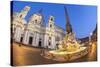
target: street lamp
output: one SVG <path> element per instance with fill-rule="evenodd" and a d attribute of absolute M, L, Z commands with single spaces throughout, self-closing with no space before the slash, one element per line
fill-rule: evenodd
<path fill-rule="evenodd" d="M 90 33 L 89 38 L 89 45 L 91 45 L 91 39 L 92 33 Z"/>

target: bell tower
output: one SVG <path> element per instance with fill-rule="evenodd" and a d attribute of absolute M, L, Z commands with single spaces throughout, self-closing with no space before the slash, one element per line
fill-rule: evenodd
<path fill-rule="evenodd" d="M 25 18 L 25 17 L 30 9 L 30 7 L 29 6 L 25 6 L 23 9 L 23 11 L 22 9 L 18 16 L 20 18 Z"/>
<path fill-rule="evenodd" d="M 68 13 L 66 7 L 64 6 L 65 13 L 66 23 L 66 32 L 69 33 L 67 34 L 72 33 L 72 27 L 70 23 Z"/>
<path fill-rule="evenodd" d="M 50 29 L 54 29 L 54 17 L 52 16 L 50 16 L 48 22 L 48 26 Z"/>

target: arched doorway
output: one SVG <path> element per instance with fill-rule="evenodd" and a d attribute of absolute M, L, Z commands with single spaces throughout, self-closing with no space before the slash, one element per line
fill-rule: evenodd
<path fill-rule="evenodd" d="M 21 37 L 20 40 L 21 44 L 23 40 L 23 37 Z"/>
<path fill-rule="evenodd" d="M 39 41 L 38 46 L 41 47 L 42 45 L 41 39 L 39 39 Z"/>
<path fill-rule="evenodd" d="M 29 44 L 32 45 L 33 37 L 30 36 L 29 39 Z"/>

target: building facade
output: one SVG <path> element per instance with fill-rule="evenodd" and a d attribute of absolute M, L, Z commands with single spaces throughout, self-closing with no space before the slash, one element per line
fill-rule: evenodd
<path fill-rule="evenodd" d="M 12 23 L 12 29 L 13 29 L 12 31 L 13 35 L 13 39 L 14 41 L 22 43 L 28 45 L 36 47 L 40 47 L 54 49 L 56 48 L 59 42 L 60 41 L 62 40 L 66 33 L 66 31 L 60 27 L 54 24 L 56 23 L 54 22 L 55 20 L 54 16 L 49 16 L 48 21 L 46 25 L 44 25 L 44 21 L 43 21 L 44 19 L 42 14 L 40 13 L 38 13 L 32 14 L 30 18 L 29 17 L 29 21 L 26 21 L 25 18 L 27 15 L 30 9 L 30 8 L 29 6 L 25 6 L 20 12 L 14 13 L 13 12 Z"/>

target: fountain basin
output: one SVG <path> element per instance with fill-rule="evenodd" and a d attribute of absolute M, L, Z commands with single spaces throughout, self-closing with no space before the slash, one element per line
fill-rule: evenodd
<path fill-rule="evenodd" d="M 65 50 L 66 51 L 57 50 L 53 50 L 45 52 L 46 56 L 45 54 L 45 58 L 46 58 L 58 61 L 70 61 L 80 58 L 84 56 L 88 53 L 88 48 L 86 47 L 81 47 L 75 51 L 70 52 Z"/>

